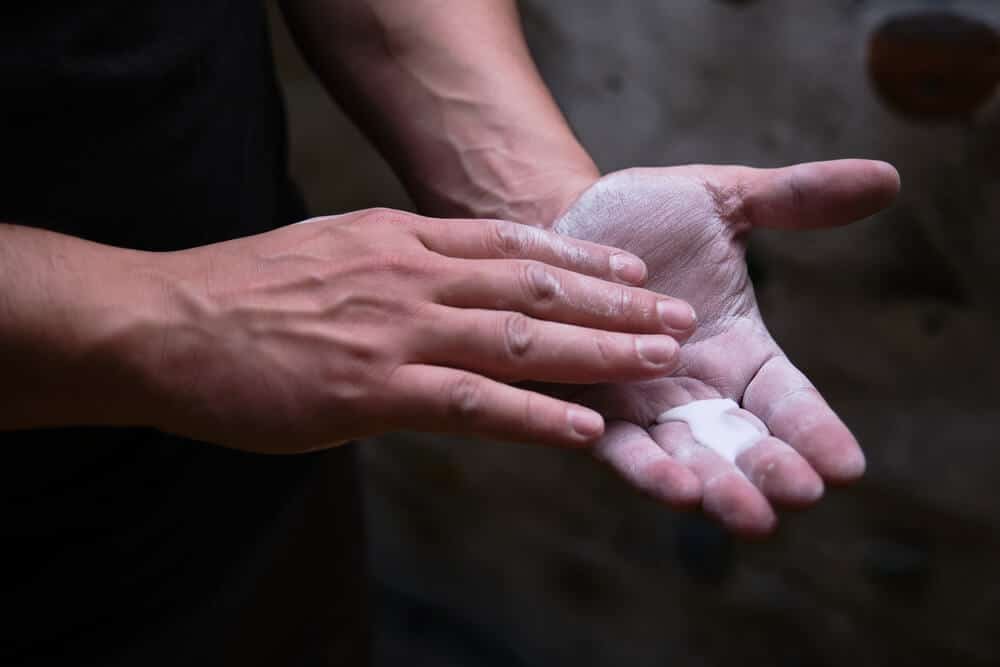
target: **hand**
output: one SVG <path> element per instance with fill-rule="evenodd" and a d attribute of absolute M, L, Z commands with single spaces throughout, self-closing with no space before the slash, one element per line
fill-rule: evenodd
<path fill-rule="evenodd" d="M 701 503 L 705 512 L 745 537 L 767 534 L 776 524 L 775 506 L 796 507 L 810 504 L 822 497 L 823 480 L 844 484 L 863 474 L 865 458 L 853 436 L 805 376 L 794 367 L 767 331 L 757 306 L 745 262 L 746 238 L 753 227 L 802 229 L 842 225 L 873 214 L 888 205 L 899 190 L 898 173 L 886 163 L 846 160 L 771 170 L 710 166 L 626 170 L 604 177 L 583 194 L 555 224 L 556 232 L 621 248 L 644 258 L 650 272 L 648 287 L 680 296 L 695 307 L 699 320 L 697 331 L 681 350 L 681 365 L 668 378 L 555 392 L 599 409 L 611 421 L 595 452 L 635 486 L 676 507 Z M 769 435 L 731 462 L 695 442 L 686 423 L 653 424 L 660 413 L 692 401 L 718 397 L 733 398 L 742 408 L 736 413 Z"/>
<path fill-rule="evenodd" d="M 594 411 L 506 384 L 526 379 L 570 383 L 653 378 L 675 367 L 678 341 L 694 323 L 689 305 L 624 283 L 640 284 L 646 275 L 642 262 L 627 253 L 512 223 L 428 219 L 396 211 L 375 210 L 316 220 L 248 238 L 155 257 L 175 318 L 165 326 L 133 328 L 128 335 L 154 367 L 148 369 L 153 426 L 195 438 L 255 451 L 294 452 L 396 429 L 462 433 L 559 445 L 583 445 L 603 433 L 603 419 Z"/>

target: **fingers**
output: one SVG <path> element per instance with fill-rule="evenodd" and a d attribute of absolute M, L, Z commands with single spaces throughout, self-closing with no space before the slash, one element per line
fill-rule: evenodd
<path fill-rule="evenodd" d="M 395 416 L 393 420 L 400 428 L 442 433 L 458 434 L 545 445 L 579 447 L 592 442 L 603 434 L 604 424 L 599 414 L 589 409 L 532 392 L 510 386 L 467 372 L 435 366 L 409 364 L 398 368 L 389 380 L 393 397 L 390 404 Z"/>
<path fill-rule="evenodd" d="M 804 459 L 787 444 L 767 434 L 763 424 L 751 413 L 742 409 L 735 409 L 730 412 L 733 417 L 746 420 L 762 433 L 761 439 L 746 449 L 734 454 L 734 461 L 696 440 L 689 426 L 685 422 L 673 421 L 652 427 L 648 434 L 674 461 L 688 467 L 701 483 L 703 510 L 735 533 L 750 538 L 767 535 L 775 528 L 777 521 L 773 506 L 792 508 L 806 506 L 819 500 L 823 492 L 822 480 Z M 613 437 L 615 432 L 610 427 L 601 442 Z"/>
<path fill-rule="evenodd" d="M 772 503 L 785 507 L 804 507 L 819 500 L 823 492 L 822 480 L 804 459 L 787 444 L 770 435 L 764 423 L 752 413 L 734 405 L 719 416 L 726 428 L 720 432 L 703 424 L 692 429 L 691 434 L 696 441 L 701 437 L 720 437 L 727 432 L 744 444 L 737 445 L 723 442 L 714 447 L 711 442 L 701 444 L 736 466 L 761 492 Z"/>
<path fill-rule="evenodd" d="M 865 470 L 865 459 L 857 441 L 805 376 L 783 355 L 768 361 L 747 387 L 743 400 L 744 407 L 759 416 L 774 435 L 787 443 L 804 457 L 823 478 L 833 483 L 846 483 L 859 478 Z"/>
<path fill-rule="evenodd" d="M 665 335 L 636 335 L 602 331 L 532 319 L 520 313 L 455 308 L 436 306 L 425 309 L 423 332 L 413 340 L 415 359 L 420 362 L 474 371 L 507 382 L 531 381 L 569 383 L 590 383 L 647 379 L 668 374 L 679 360 L 679 343 Z"/>
<path fill-rule="evenodd" d="M 770 502 L 785 507 L 802 507 L 818 501 L 823 492 L 822 480 L 804 459 L 787 444 L 770 435 L 764 423 L 752 413 L 733 404 L 732 408 L 725 411 L 719 416 L 721 423 L 714 426 L 703 422 L 688 430 L 694 442 L 734 465 L 753 483 Z M 714 445 L 711 441 L 698 443 L 699 438 L 722 438 L 723 442 Z M 732 442 L 725 442 L 729 436 L 745 444 L 736 445 Z"/>
<path fill-rule="evenodd" d="M 788 508 L 802 508 L 817 502 L 823 495 L 824 488 L 822 480 L 808 463 L 789 445 L 774 437 L 766 437 L 740 455 L 736 462 L 738 467 L 752 484 L 773 504 Z"/>
<path fill-rule="evenodd" d="M 552 267 L 536 261 L 484 260 L 452 260 L 452 276 L 436 293 L 442 304 L 462 308 L 482 308 L 517 311 L 537 318 L 601 329 L 639 333 L 668 333 L 683 340 L 690 336 L 696 323 L 695 311 L 686 302 L 635 287 L 619 285 Z"/>
<path fill-rule="evenodd" d="M 593 448 L 595 456 L 607 464 L 632 486 L 677 509 L 687 508 L 699 504 L 702 496 L 701 482 L 694 473 L 671 456 L 652 440 L 647 431 L 629 422 L 617 421 L 608 423 L 604 434 Z"/>
<path fill-rule="evenodd" d="M 469 259 L 520 259 L 533 260 L 571 271 L 603 279 L 637 285 L 645 281 L 647 273 L 644 262 L 632 254 L 610 247 L 573 239 L 567 236 L 516 223 L 484 220 L 462 221 L 428 219 L 419 223 L 415 230 L 419 239 L 430 250 L 450 257 Z"/>
<path fill-rule="evenodd" d="M 801 164 L 780 169 L 743 171 L 745 178 L 738 188 L 743 194 L 738 214 L 755 226 L 791 229 L 804 229 L 844 225 L 874 214 L 890 205 L 900 190 L 900 178 L 896 169 L 887 163 L 867 160 L 839 160 Z"/>
<path fill-rule="evenodd" d="M 688 426 L 681 422 L 669 422 L 652 427 L 649 434 L 661 447 L 677 461 L 689 468 L 702 483 L 702 507 L 704 512 L 738 535 L 749 538 L 761 537 L 770 534 L 777 525 L 777 517 L 764 495 L 734 465 L 711 450 L 695 441 Z"/>

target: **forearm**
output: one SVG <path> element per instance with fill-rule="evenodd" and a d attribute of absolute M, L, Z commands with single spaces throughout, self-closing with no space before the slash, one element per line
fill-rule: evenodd
<path fill-rule="evenodd" d="M 392 164 L 423 211 L 433 215 L 505 218 L 536 224 L 547 224 L 598 176 L 596 167 L 576 140 L 537 71 L 524 42 L 515 3 L 507 0 L 284 0 L 285 13 L 302 49 L 332 94 L 367 133 Z"/>
<path fill-rule="evenodd" d="M 148 349 L 142 335 L 166 314 L 158 311 L 162 299 L 147 263 L 148 254 L 104 246 L 53 233 L 25 227 L 0 224 L 0 359 L 4 360 L 0 380 L 0 430 L 75 425 L 121 425 L 146 423 L 148 408 L 143 401 L 142 357 Z"/>

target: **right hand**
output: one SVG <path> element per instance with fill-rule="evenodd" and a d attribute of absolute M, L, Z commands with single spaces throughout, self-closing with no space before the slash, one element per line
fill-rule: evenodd
<path fill-rule="evenodd" d="M 583 383 L 648 379 L 670 372 L 678 357 L 678 341 L 688 336 L 693 325 L 688 304 L 634 286 L 646 278 L 643 262 L 622 251 L 507 222 L 438 220 L 390 210 L 369 210 L 285 227 L 265 234 L 154 257 L 173 318 L 129 331 L 140 349 L 153 426 L 185 436 L 247 450 L 281 453 L 301 452 L 397 429 L 457 433 L 563 446 L 586 445 L 603 434 L 603 420 L 595 411 L 505 383 L 524 381 Z"/>

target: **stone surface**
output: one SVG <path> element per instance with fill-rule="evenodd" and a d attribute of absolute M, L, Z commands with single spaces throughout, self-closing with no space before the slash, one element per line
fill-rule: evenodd
<path fill-rule="evenodd" d="M 895 208 L 866 223 L 829 232 L 757 235 L 750 246 L 761 304 L 775 337 L 820 387 L 867 447 L 870 472 L 858 487 L 831 491 L 818 509 L 786 518 L 776 539 L 757 545 L 738 544 L 698 517 L 675 514 L 636 494 L 585 455 L 516 446 L 407 435 L 383 438 L 365 447 L 372 558 L 383 596 L 382 652 L 387 665 L 405 655 L 411 664 L 641 665 L 836 665 L 997 664 L 1000 579 L 994 574 L 1000 551 L 1000 356 L 993 349 L 1000 337 L 1000 302 L 994 280 L 1000 264 L 1000 101 L 995 97 L 959 122 L 924 124 L 894 112 L 877 94 L 866 61 L 872 31 L 901 8 L 894 0 L 768 1 L 528 0 L 521 4 L 532 48 L 561 105 L 602 168 L 694 162 L 746 163 L 761 166 L 846 156 L 885 158 L 900 167 L 905 191 Z M 384 164 L 334 110 L 279 36 L 279 55 L 290 103 L 295 171 L 316 213 L 379 205 L 406 206 L 406 197 Z M 914 0 L 905 9 L 949 10 L 1000 27 L 1000 4 L 992 0 L 940 2 Z"/>

